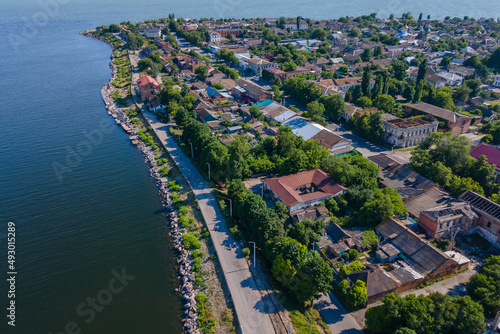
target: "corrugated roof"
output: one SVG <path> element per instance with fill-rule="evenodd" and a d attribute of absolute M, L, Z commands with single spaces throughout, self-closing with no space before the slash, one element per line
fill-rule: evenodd
<path fill-rule="evenodd" d="M 409 261 L 410 267 L 422 275 L 426 275 L 445 262 L 448 258 L 444 253 L 427 242 L 418 237 L 416 234 L 397 221 L 391 218 L 388 218 L 377 226 L 376 230 L 407 256 L 409 257 Z"/>
<path fill-rule="evenodd" d="M 380 178 L 382 179 L 381 183 L 387 187 L 392 187 L 396 189 L 404 201 L 427 191 L 436 185 L 435 183 L 422 176 L 416 172 L 392 159 L 385 154 L 374 155 L 368 158 L 380 167 Z"/>
<path fill-rule="evenodd" d="M 460 116 L 453 112 L 449 110 L 442 108 L 423 102 L 419 102 L 414 104 L 409 104 L 406 106 L 424 113 L 429 114 L 442 119 L 446 120 L 450 122 L 456 122 L 457 118 L 460 118 Z"/>
<path fill-rule="evenodd" d="M 312 138 L 322 130 L 320 126 L 317 126 L 306 119 L 302 117 L 298 116 L 290 119 L 284 122 L 283 125 L 290 127 L 295 135 L 302 137 L 306 141 Z"/>

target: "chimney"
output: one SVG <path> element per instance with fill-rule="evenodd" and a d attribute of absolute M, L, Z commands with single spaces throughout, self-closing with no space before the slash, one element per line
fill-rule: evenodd
<path fill-rule="evenodd" d="M 500 323 L 500 311 L 498 311 L 492 325 L 492 330 L 494 331 L 498 331 Z"/>

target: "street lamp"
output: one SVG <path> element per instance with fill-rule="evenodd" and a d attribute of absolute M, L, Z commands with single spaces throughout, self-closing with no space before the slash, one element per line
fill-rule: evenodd
<path fill-rule="evenodd" d="M 190 143 L 191 149 L 191 153 L 192 159 L 194 157 L 193 152 L 193 146 L 191 142 Z"/>
<path fill-rule="evenodd" d="M 254 268 L 255 268 L 256 258 L 256 243 L 251 241 L 249 241 L 249 243 L 253 243 L 254 247 L 254 262 L 253 260 L 254 264 Z"/>
<path fill-rule="evenodd" d="M 210 180 L 210 165 L 207 161 L 208 169 L 208 180 Z"/>

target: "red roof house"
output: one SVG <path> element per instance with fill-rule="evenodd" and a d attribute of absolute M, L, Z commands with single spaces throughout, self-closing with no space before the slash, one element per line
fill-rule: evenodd
<path fill-rule="evenodd" d="M 147 75 L 142 77 L 137 81 L 138 87 L 138 91 L 143 101 L 148 101 L 152 100 L 155 96 L 155 95 L 159 93 L 160 89 L 160 85 L 158 84 L 157 80 Z"/>
<path fill-rule="evenodd" d="M 330 198 L 343 193 L 348 189 L 336 183 L 328 174 L 320 169 L 315 169 L 291 175 L 267 179 L 264 183 L 265 188 L 271 192 L 275 198 L 280 199 L 289 209 L 291 213 L 301 210 L 307 207 L 312 207 Z"/>
<path fill-rule="evenodd" d="M 496 182 L 500 182 L 500 149 L 498 149 L 493 146 L 483 143 L 471 150 L 470 155 L 475 158 L 479 159 L 481 155 L 485 155 L 489 164 L 496 165 Z"/>

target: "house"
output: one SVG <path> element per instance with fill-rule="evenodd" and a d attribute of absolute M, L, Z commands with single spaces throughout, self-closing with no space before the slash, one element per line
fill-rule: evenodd
<path fill-rule="evenodd" d="M 436 88 L 443 87 L 447 84 L 446 79 L 436 74 L 436 72 L 431 68 L 429 68 L 429 69 L 426 76 L 425 83 L 430 83 L 436 87 Z M 409 79 L 412 80 L 416 80 L 418 76 L 418 69 L 413 70 L 415 71 L 410 72 Z"/>
<path fill-rule="evenodd" d="M 157 94 L 160 92 L 160 86 L 157 81 L 157 80 L 147 75 L 142 77 L 137 81 L 138 88 L 138 92 L 141 97 L 142 101 L 148 101 L 152 100 L 155 96 Z"/>
<path fill-rule="evenodd" d="M 221 41 L 221 34 L 217 32 L 216 33 L 215 31 L 210 33 L 210 43 L 220 43 Z"/>
<path fill-rule="evenodd" d="M 295 112 L 283 106 L 277 102 L 272 100 L 266 100 L 256 105 L 257 105 L 263 113 L 267 121 L 271 122 L 280 123 L 284 122 L 289 119 L 298 115 Z"/>
<path fill-rule="evenodd" d="M 302 210 L 295 212 L 292 216 L 297 222 L 301 222 L 307 219 L 313 220 L 322 219 L 326 218 L 327 216 L 328 209 L 324 206 L 316 206 L 316 207 L 309 209 Z"/>
<path fill-rule="evenodd" d="M 348 274 L 347 276 L 350 281 L 354 283 L 358 280 L 362 281 L 366 284 L 367 294 L 367 304 L 370 304 L 382 299 L 383 296 L 390 293 L 396 293 L 396 291 L 399 286 L 394 278 L 387 274 L 383 269 L 376 267 L 370 267 L 358 272 Z"/>
<path fill-rule="evenodd" d="M 311 136 L 310 140 L 316 140 L 322 146 L 329 150 L 331 154 L 339 154 L 349 152 L 353 150 L 352 144 L 351 140 L 349 140 L 335 134 L 327 129 L 323 129 L 312 137 Z"/>
<path fill-rule="evenodd" d="M 148 109 L 152 112 L 159 112 L 164 111 L 165 107 L 166 106 L 162 105 L 160 101 L 155 98 L 151 100 L 150 100 L 148 104 Z"/>
<path fill-rule="evenodd" d="M 454 73 L 446 72 L 439 72 L 435 75 L 437 75 L 444 79 L 445 80 L 447 85 L 452 86 L 457 86 L 462 85 L 463 79 L 463 77 L 458 75 Z"/>
<path fill-rule="evenodd" d="M 418 223 L 418 226 L 424 230 L 427 236 L 436 239 L 449 237 L 453 234 L 458 232 L 458 230 L 463 229 L 467 232 L 471 227 L 478 216 L 472 209 L 470 205 L 465 202 L 451 202 L 451 203 L 426 210 L 420 212 Z"/>
<path fill-rule="evenodd" d="M 470 155 L 475 158 L 479 159 L 481 155 L 485 155 L 488 163 L 495 166 L 495 172 L 496 174 L 495 183 L 500 183 L 500 149 L 490 145 L 482 143 L 471 150 Z"/>
<path fill-rule="evenodd" d="M 342 114 L 342 118 L 348 120 L 355 115 L 356 112 L 359 111 L 363 110 L 362 108 L 358 107 L 353 104 L 349 103 L 345 103 L 346 107 L 346 111 Z"/>
<path fill-rule="evenodd" d="M 348 251 L 352 248 L 358 248 L 359 240 L 356 240 L 348 233 L 338 225 L 336 223 L 330 222 L 326 227 L 325 231 L 330 238 L 331 242 L 327 250 L 336 257 L 342 256 L 342 254 Z"/>
<path fill-rule="evenodd" d="M 272 99 L 272 94 L 268 92 L 260 86 L 250 81 L 245 80 L 241 78 L 236 81 L 236 85 L 233 91 L 233 95 L 239 98 L 243 98 L 246 97 L 250 98 L 253 102 L 262 101 L 268 99 Z"/>
<path fill-rule="evenodd" d="M 252 73 L 260 75 L 262 74 L 262 70 L 271 67 L 278 67 L 279 65 L 275 63 L 259 58 L 253 57 L 255 58 L 252 58 L 248 59 L 247 64 L 248 62 L 248 67 L 252 72 Z"/>
<path fill-rule="evenodd" d="M 500 204 L 494 202 L 470 190 L 468 190 L 458 198 L 460 199 L 458 200 L 466 202 L 470 205 L 479 217 L 476 222 L 476 226 L 469 231 L 470 234 L 476 232 L 487 240 L 496 248 L 500 249 Z"/>
<path fill-rule="evenodd" d="M 149 27 L 145 27 L 143 31 L 141 33 L 144 37 L 151 38 L 160 37 L 161 35 L 161 28 L 157 26 L 147 26 Z"/>
<path fill-rule="evenodd" d="M 282 123 L 283 126 L 288 126 L 296 136 L 302 137 L 305 141 L 310 140 L 317 140 L 319 144 L 328 149 L 333 154 L 345 153 L 352 150 L 351 141 L 335 134 L 330 130 L 318 124 L 300 116 L 297 116 L 290 118 Z"/>
<path fill-rule="evenodd" d="M 361 86 L 362 81 L 362 77 L 353 77 L 355 78 L 336 79 L 332 79 L 335 87 L 339 90 L 343 92 L 347 92 L 351 87 L 357 86 Z M 375 81 L 371 79 L 370 84 L 370 89 L 374 89 L 373 88 Z"/>
<path fill-rule="evenodd" d="M 419 115 L 417 114 L 431 115 L 443 124 L 438 127 L 441 129 L 445 129 L 453 134 L 458 134 L 467 133 L 471 124 L 471 118 L 466 116 L 461 115 L 452 111 L 442 108 L 423 102 L 416 102 L 418 103 L 410 104 L 406 105 L 405 110 L 406 115 Z"/>
<path fill-rule="evenodd" d="M 397 147 L 406 147 L 415 146 L 429 137 L 430 134 L 437 131 L 438 127 L 438 121 L 430 115 L 426 115 L 422 117 L 401 119 L 391 114 L 384 113 L 382 117 L 384 125 L 384 131 L 381 138 L 386 142 Z"/>
<path fill-rule="evenodd" d="M 264 188 L 270 192 L 274 198 L 282 201 L 289 208 L 290 214 L 309 207 L 313 207 L 327 199 L 344 193 L 347 189 L 341 185 L 336 183 L 328 174 L 320 169 L 315 169 L 291 175 L 284 176 L 266 179 L 264 182 Z"/>

